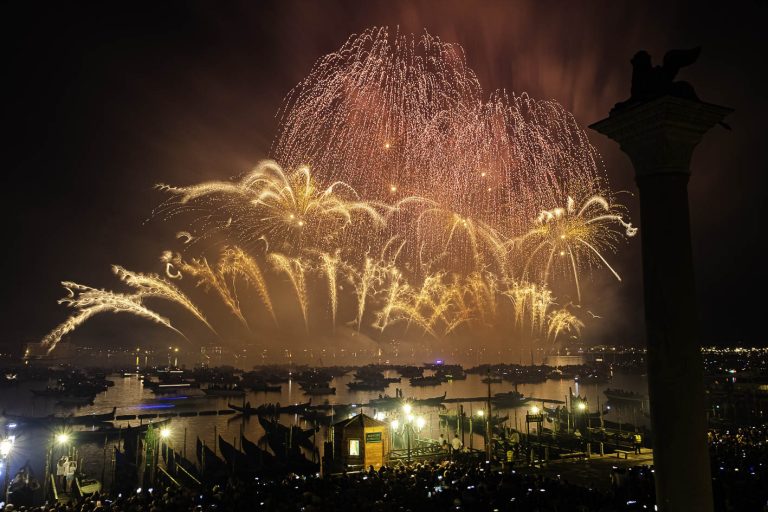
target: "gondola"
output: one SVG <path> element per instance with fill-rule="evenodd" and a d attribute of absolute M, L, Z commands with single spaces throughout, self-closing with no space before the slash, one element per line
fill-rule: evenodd
<path fill-rule="evenodd" d="M 273 392 L 281 392 L 281 385 L 271 385 L 265 382 L 258 382 L 260 383 L 255 383 L 250 386 L 250 390 L 257 392 L 266 392 L 264 393 Z"/>
<path fill-rule="evenodd" d="M 222 476 L 228 472 L 226 463 L 221 459 L 207 446 L 197 437 L 196 450 L 197 459 L 202 469 L 201 473 L 206 477 L 210 476 L 215 477 Z"/>
<path fill-rule="evenodd" d="M 55 425 L 59 426 L 64 425 L 93 425 L 113 421 L 115 417 L 116 407 L 114 407 L 112 411 L 108 413 L 98 414 L 89 414 L 78 416 L 68 416 L 64 417 L 60 416 L 50 415 L 39 417 L 8 414 L 3 410 L 2 414 L 8 421 L 26 424 L 36 424 Z"/>
<path fill-rule="evenodd" d="M 314 444 L 311 439 L 319 429 L 313 428 L 304 430 L 297 426 L 287 427 L 275 421 L 271 421 L 261 416 L 258 416 L 260 424 L 265 431 L 270 445 L 276 454 L 284 452 L 284 446 L 290 443 L 291 446 L 302 446 L 310 450 L 314 450 Z"/>
<path fill-rule="evenodd" d="M 219 449 L 223 457 L 227 464 L 229 470 L 233 473 L 254 472 L 260 469 L 259 466 L 246 455 L 238 450 L 232 445 L 228 443 L 219 435 L 218 439 Z"/>
<path fill-rule="evenodd" d="M 267 451 L 262 449 L 255 443 L 249 440 L 243 435 L 241 435 L 241 446 L 246 455 L 252 460 L 259 463 L 262 468 L 269 468 L 275 466 L 276 462 L 275 456 L 271 454 Z"/>
<path fill-rule="evenodd" d="M 103 440 L 105 436 L 109 439 L 120 437 L 126 437 L 137 434 L 146 432 L 150 426 L 155 429 L 164 426 L 171 422 L 171 418 L 166 418 L 150 423 L 146 423 L 134 426 L 120 427 L 115 426 L 111 423 L 105 424 L 95 429 L 89 430 L 78 430 L 71 433 L 76 438 L 84 442 L 98 440 Z"/>
<path fill-rule="evenodd" d="M 263 405 L 258 408 L 254 408 L 250 406 L 250 402 L 246 402 L 245 406 L 238 406 L 231 403 L 227 404 L 229 408 L 237 412 L 246 416 L 254 415 L 262 413 L 265 409 Z"/>
<path fill-rule="evenodd" d="M 414 405 L 421 406 L 429 406 L 436 407 L 441 405 L 445 400 L 447 395 L 447 391 L 441 396 L 423 399 L 413 399 L 412 402 Z"/>
<path fill-rule="evenodd" d="M 311 398 L 308 402 L 304 403 L 285 406 L 279 407 L 276 408 L 278 413 L 283 413 L 298 414 L 303 412 L 309 407 L 311 407 Z"/>

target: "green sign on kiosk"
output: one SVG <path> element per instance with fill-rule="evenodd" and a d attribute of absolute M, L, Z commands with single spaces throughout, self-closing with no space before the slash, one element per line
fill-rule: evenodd
<path fill-rule="evenodd" d="M 371 432 L 365 434 L 365 442 L 368 443 L 381 443 L 382 441 L 382 432 Z"/>

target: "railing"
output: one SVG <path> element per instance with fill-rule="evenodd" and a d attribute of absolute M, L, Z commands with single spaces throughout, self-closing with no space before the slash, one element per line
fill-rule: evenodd
<path fill-rule="evenodd" d="M 414 460 L 415 459 L 421 460 L 430 459 L 442 459 L 451 457 L 451 452 L 444 449 L 439 443 L 432 440 L 419 440 L 417 439 L 414 446 L 412 446 L 410 450 L 406 449 L 399 449 L 390 451 L 390 461 Z M 473 449 L 462 449 L 458 455 L 462 457 L 474 457 L 485 453 L 481 450 Z"/>
<path fill-rule="evenodd" d="M 443 450 L 440 444 L 432 442 L 431 440 L 423 440 L 415 439 L 413 446 L 409 449 L 399 449 L 390 451 L 390 460 L 411 459 L 439 458 L 441 456 L 448 456 L 448 453 Z"/>
<path fill-rule="evenodd" d="M 55 476 L 54 474 L 50 474 L 51 483 L 53 491 L 53 492 L 54 499 L 57 503 L 59 498 L 58 496 L 58 492 L 56 483 Z"/>
<path fill-rule="evenodd" d="M 182 486 L 179 482 L 168 473 L 164 468 L 160 467 L 157 468 L 159 475 L 160 475 L 165 478 L 177 488 L 181 488 Z"/>
<path fill-rule="evenodd" d="M 182 466 L 178 464 L 174 464 L 175 469 L 178 477 L 178 472 L 180 472 L 187 478 L 193 482 L 197 487 L 201 487 L 202 483 L 198 479 Z"/>

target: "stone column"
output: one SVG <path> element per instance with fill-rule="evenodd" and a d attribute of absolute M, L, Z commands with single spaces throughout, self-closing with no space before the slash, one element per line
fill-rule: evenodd
<path fill-rule="evenodd" d="M 709 512 L 713 510 L 710 466 L 707 443 L 702 359 L 698 337 L 687 189 L 692 152 L 704 134 L 724 118 L 732 109 L 692 100 L 665 96 L 617 111 L 589 127 L 616 141 L 632 161 L 640 196 L 642 252 L 649 392 L 654 454 L 656 496 L 659 510 L 666 512 L 690 511 Z"/>

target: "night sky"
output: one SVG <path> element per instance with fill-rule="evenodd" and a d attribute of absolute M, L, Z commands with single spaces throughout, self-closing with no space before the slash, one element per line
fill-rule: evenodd
<path fill-rule="evenodd" d="M 66 317 L 67 309 L 55 302 L 65 294 L 58 282 L 69 280 L 110 288 L 117 285 L 109 265 L 116 262 L 134 270 L 161 272 L 158 255 L 173 242 L 178 227 L 147 218 L 164 197 L 152 187 L 159 182 L 188 184 L 207 179 L 224 179 L 241 174 L 267 155 L 278 123 L 275 116 L 285 94 L 308 73 L 315 59 L 338 48 L 350 35 L 372 26 L 400 26 L 402 32 L 427 32 L 462 46 L 486 93 L 500 88 L 560 102 L 584 127 L 606 116 L 613 104 L 629 97 L 632 54 L 645 48 L 659 64 L 666 49 L 703 46 L 701 58 L 677 77 L 691 82 L 702 100 L 735 108 L 727 120 L 732 129 L 715 128 L 704 138 L 694 157 L 689 189 L 702 344 L 767 345 L 763 316 L 767 283 L 762 246 L 768 151 L 765 126 L 768 103 L 765 80 L 767 3 L 754 1 L 700 9 L 701 2 L 569 2 L 282 2 L 187 2 L 123 3 L 121 9 L 63 5 L 45 7 L 21 2 L 3 6 L 5 135 L 4 154 L 2 329 L 0 347 L 17 351 L 23 342 L 38 340 Z M 618 284 L 607 271 L 594 274 L 587 285 L 590 305 L 605 320 L 587 324 L 584 341 L 641 344 L 644 338 L 639 238 L 634 238 L 610 259 L 625 280 Z M 162 328 L 106 315 L 71 336 L 119 345 L 146 336 L 169 336 Z M 635 191 L 632 166 L 614 142 L 589 130 L 590 139 L 604 157 L 613 189 Z M 638 198 L 626 196 L 632 221 L 639 225 Z"/>

